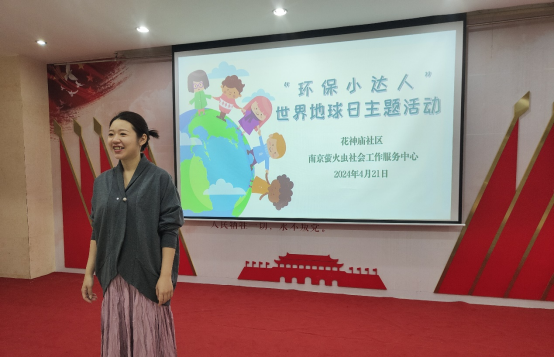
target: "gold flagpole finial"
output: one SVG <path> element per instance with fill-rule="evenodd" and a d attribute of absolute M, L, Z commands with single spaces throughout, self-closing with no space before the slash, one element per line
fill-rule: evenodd
<path fill-rule="evenodd" d="M 78 122 L 74 119 L 73 120 L 73 127 L 74 131 L 77 136 L 81 137 L 82 133 L 82 128 Z"/>
<path fill-rule="evenodd" d="M 514 106 L 514 116 L 516 117 L 520 117 L 529 109 L 530 105 L 530 91 L 528 91 Z"/>
<path fill-rule="evenodd" d="M 53 120 L 54 132 L 59 138 L 62 138 L 62 129 L 60 125 L 58 124 L 56 120 Z"/>
<path fill-rule="evenodd" d="M 100 136 L 102 136 L 102 125 L 98 122 L 96 118 L 93 117 L 94 127 L 94 131 Z"/>

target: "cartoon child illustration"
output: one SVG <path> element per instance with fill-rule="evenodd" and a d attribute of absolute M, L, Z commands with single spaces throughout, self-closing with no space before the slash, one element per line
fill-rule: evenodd
<path fill-rule="evenodd" d="M 226 122 L 225 116 L 230 113 L 233 107 L 243 110 L 236 104 L 235 99 L 241 97 L 241 93 L 245 85 L 242 82 L 236 75 L 226 77 L 221 86 L 222 91 L 222 95 L 219 97 L 214 97 L 212 98 L 219 101 L 219 106 L 220 114 L 218 118 Z"/>
<path fill-rule="evenodd" d="M 242 129 L 243 136 L 245 132 L 250 135 L 254 129 L 258 131 L 264 123 L 268 120 L 271 115 L 272 110 L 272 106 L 271 101 L 267 98 L 263 96 L 257 96 L 251 100 L 248 104 L 246 104 L 242 110 L 243 114 L 246 114 L 239 120 L 239 124 Z"/>
<path fill-rule="evenodd" d="M 260 145 L 252 148 L 251 150 L 246 150 L 247 154 L 252 154 L 254 159 L 250 166 L 252 171 L 254 165 L 258 164 L 265 161 L 266 177 L 267 177 L 269 170 L 269 159 L 279 159 L 285 154 L 286 150 L 286 144 L 284 139 L 282 135 L 278 133 L 274 133 L 270 135 L 265 144 L 264 144 L 261 133 L 261 130 L 258 130 Z"/>
<path fill-rule="evenodd" d="M 209 87 L 209 81 L 206 72 L 202 70 L 197 70 L 190 73 L 188 77 L 188 88 L 189 92 L 194 93 L 194 98 L 188 103 L 193 104 L 195 108 L 198 112 L 198 115 L 205 115 L 205 107 L 207 106 L 207 102 L 206 98 L 212 98 L 212 96 L 204 93 L 204 90 Z"/>
<path fill-rule="evenodd" d="M 292 189 L 294 187 L 294 183 L 284 174 L 277 177 L 270 184 L 266 174 L 266 180 L 256 176 L 251 184 L 252 189 L 252 193 L 261 194 L 260 200 L 267 195 L 270 202 L 273 203 L 277 210 L 279 210 L 288 205 L 293 194 Z"/>

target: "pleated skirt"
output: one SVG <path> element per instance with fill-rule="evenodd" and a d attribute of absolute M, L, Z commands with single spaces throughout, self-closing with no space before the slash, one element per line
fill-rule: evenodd
<path fill-rule="evenodd" d="M 102 357 L 177 357 L 173 316 L 170 306 L 160 306 L 143 295 L 134 287 L 126 282 L 121 276 L 117 275 L 110 284 L 103 298 L 101 313 Z"/>

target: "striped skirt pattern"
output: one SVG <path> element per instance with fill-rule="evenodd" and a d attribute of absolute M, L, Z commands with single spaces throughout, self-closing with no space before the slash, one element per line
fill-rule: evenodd
<path fill-rule="evenodd" d="M 110 284 L 103 298 L 101 313 L 102 341 L 102 357 L 177 357 L 173 316 L 169 306 L 160 306 L 143 295 L 134 287 L 126 282 L 121 276 L 117 275 Z"/>

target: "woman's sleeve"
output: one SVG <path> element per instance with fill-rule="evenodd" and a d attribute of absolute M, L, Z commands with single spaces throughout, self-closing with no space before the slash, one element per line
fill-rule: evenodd
<path fill-rule="evenodd" d="M 172 181 L 171 176 L 168 175 L 168 179 L 161 201 L 158 231 L 160 236 L 162 249 L 164 247 L 168 247 L 177 249 L 178 237 L 178 230 L 184 223 L 180 199 L 175 186 Z"/>
<path fill-rule="evenodd" d="M 93 195 L 91 201 L 91 205 L 90 220 L 92 231 L 91 236 L 91 240 L 95 240 L 96 242 L 96 238 L 94 228 L 94 209 L 95 205 L 94 186 L 93 184 Z"/>

